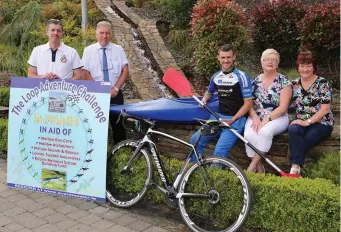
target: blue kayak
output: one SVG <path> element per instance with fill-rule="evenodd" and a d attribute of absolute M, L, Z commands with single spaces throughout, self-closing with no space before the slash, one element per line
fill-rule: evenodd
<path fill-rule="evenodd" d="M 173 98 L 175 99 L 160 98 L 160 99 L 122 105 L 113 105 L 110 107 L 110 111 L 117 114 L 120 114 L 121 110 L 125 109 L 128 114 L 142 118 L 146 118 L 160 122 L 169 123 L 196 124 L 198 122 L 192 118 L 208 119 L 210 115 L 205 109 L 200 107 L 198 102 L 191 98 Z M 212 98 L 207 104 L 209 108 L 218 113 L 218 98 L 216 93 Z"/>

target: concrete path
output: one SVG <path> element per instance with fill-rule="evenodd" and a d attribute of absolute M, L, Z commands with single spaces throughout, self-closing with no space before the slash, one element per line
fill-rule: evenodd
<path fill-rule="evenodd" d="M 89 231 L 92 232 L 102 231 L 111 232 L 129 232 L 140 231 L 147 232 L 188 231 L 183 224 L 163 217 L 159 217 L 155 211 L 153 215 L 140 209 L 137 214 L 135 209 L 124 210 L 116 208 L 112 209 L 107 205 L 101 205 L 80 199 L 74 199 L 23 190 L 14 189 L 6 187 L 6 161 L 0 158 L 0 232 L 9 232 L 13 231 L 24 232 L 28 232 L 32 231 L 37 232 L 64 232 L 62 231 L 74 232 L 78 231 L 85 232 Z"/>

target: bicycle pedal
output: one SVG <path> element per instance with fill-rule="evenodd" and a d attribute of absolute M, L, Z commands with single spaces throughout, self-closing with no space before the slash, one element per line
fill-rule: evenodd
<path fill-rule="evenodd" d="M 165 199 L 166 204 L 171 207 L 174 208 L 178 209 L 179 207 L 178 208 L 178 203 L 177 199 L 169 198 L 166 196 Z"/>

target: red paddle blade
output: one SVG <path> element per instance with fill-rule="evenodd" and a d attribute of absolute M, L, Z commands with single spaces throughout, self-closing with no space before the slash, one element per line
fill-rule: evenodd
<path fill-rule="evenodd" d="M 190 84 L 186 78 L 180 73 L 174 69 L 172 68 L 168 68 L 165 73 L 163 77 L 163 82 L 166 84 L 180 96 L 193 96 L 193 94 L 191 90 Z"/>
<path fill-rule="evenodd" d="M 283 177 L 294 178 L 299 178 L 302 177 L 298 174 L 292 174 L 286 173 L 282 171 L 280 171 L 280 175 Z"/>

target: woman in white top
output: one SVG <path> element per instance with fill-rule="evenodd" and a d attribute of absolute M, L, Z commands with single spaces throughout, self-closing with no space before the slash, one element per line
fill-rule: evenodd
<path fill-rule="evenodd" d="M 287 130 L 289 123 L 289 119 L 287 113 L 288 108 L 292 94 L 291 82 L 284 75 L 277 73 L 277 70 L 280 59 L 279 53 L 273 49 L 267 49 L 262 53 L 261 62 L 263 73 L 256 77 L 253 81 L 252 86 L 254 107 L 249 111 L 249 115 L 245 127 L 244 136 L 248 141 L 265 154 L 269 151 L 272 144 L 273 135 L 274 136 Z M 261 164 L 261 157 L 254 152 L 253 150 L 246 146 L 246 153 L 252 160 L 247 170 L 251 172 L 264 172 L 264 168 Z"/>

